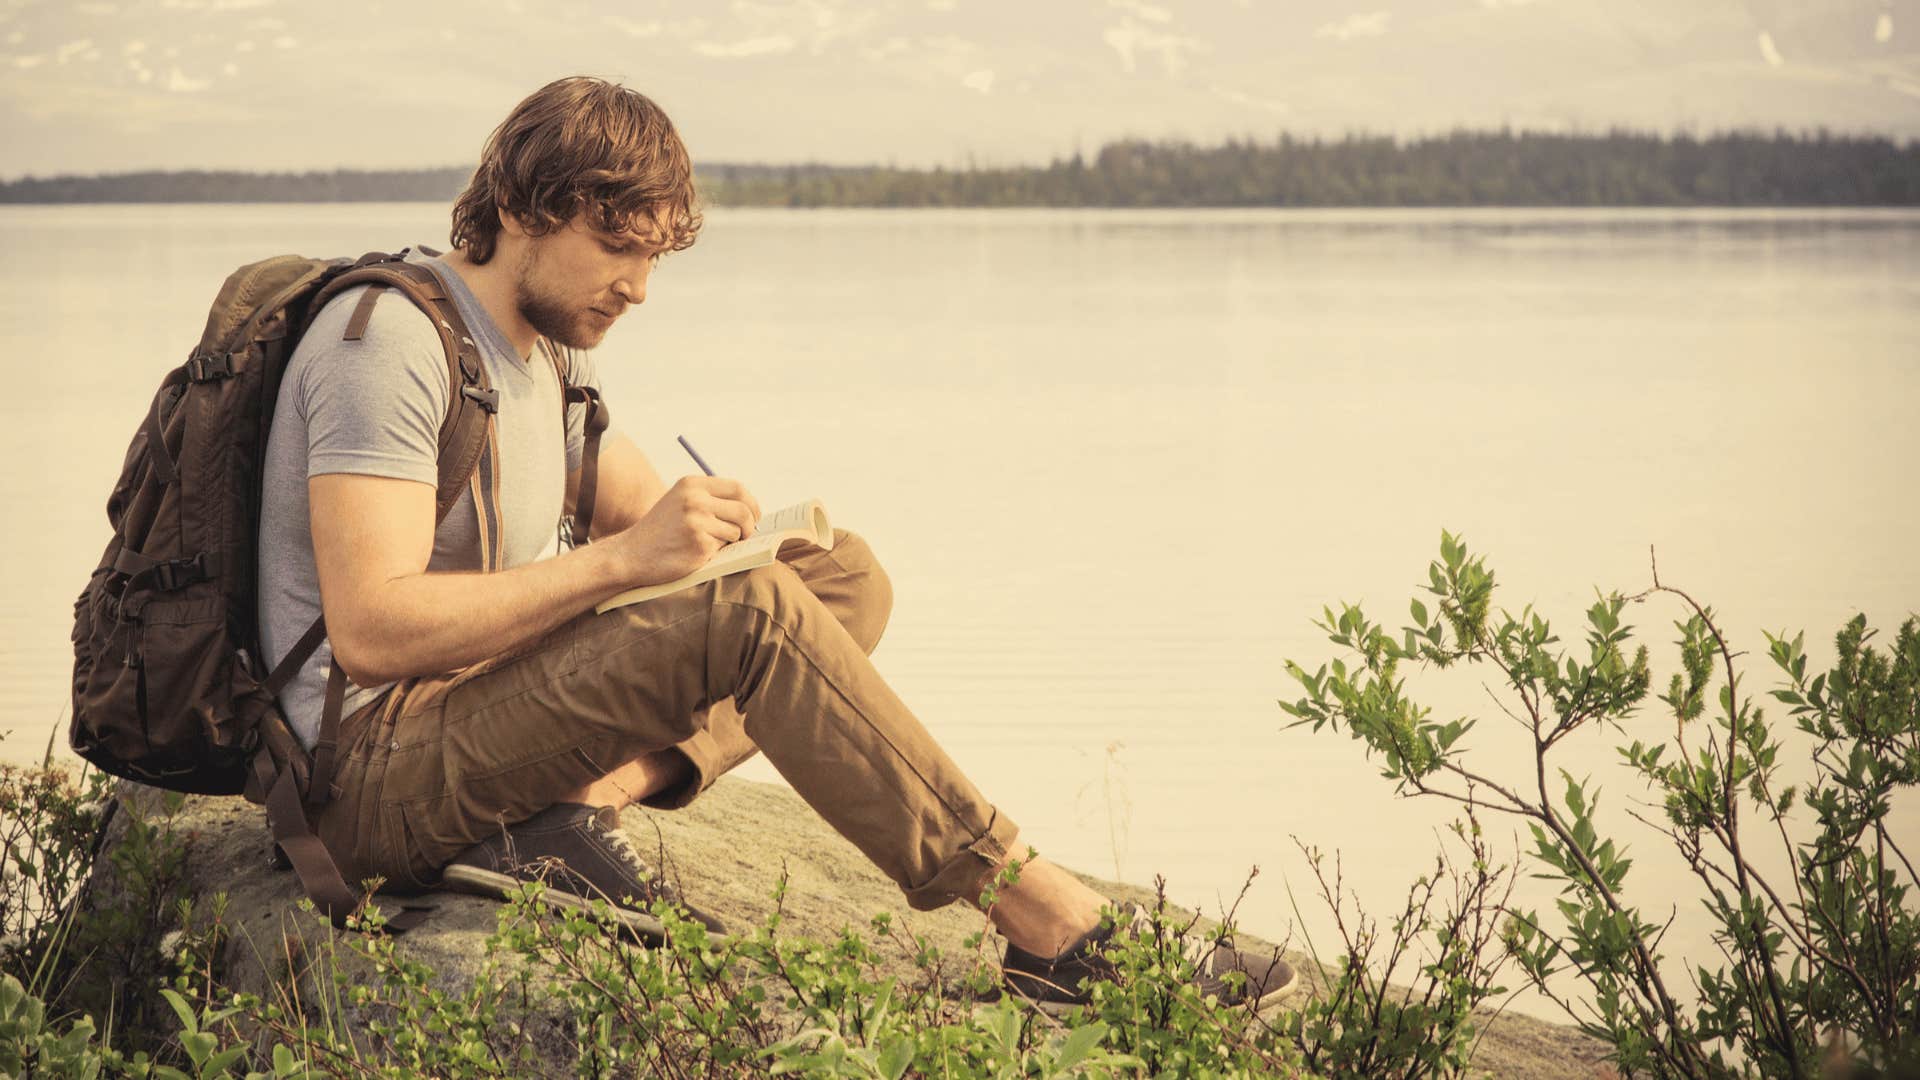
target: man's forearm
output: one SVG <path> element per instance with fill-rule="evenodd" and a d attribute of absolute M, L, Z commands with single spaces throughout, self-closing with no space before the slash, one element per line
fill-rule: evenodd
<path fill-rule="evenodd" d="M 630 585 L 611 552 L 589 545 L 558 556 L 493 573 L 421 573 L 395 578 L 382 585 L 355 624 L 328 627 L 336 656 L 351 680 L 363 686 L 452 671 L 502 653 L 541 636 Z"/>

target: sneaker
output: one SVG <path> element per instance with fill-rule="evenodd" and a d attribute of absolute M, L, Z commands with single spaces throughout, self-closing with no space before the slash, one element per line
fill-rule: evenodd
<path fill-rule="evenodd" d="M 508 898 L 525 882 L 540 881 L 547 885 L 542 899 L 558 907 L 587 910 L 591 899 L 608 899 L 623 929 L 645 943 L 656 944 L 664 940 L 664 926 L 644 909 L 657 899 L 673 902 L 715 934 L 726 932 L 719 919 L 686 905 L 677 892 L 649 866 L 619 822 L 616 809 L 561 802 L 466 849 L 443 870 L 441 884 L 446 889 L 497 898 Z"/>
<path fill-rule="evenodd" d="M 1121 925 L 1131 933 L 1139 936 L 1151 932 L 1148 914 L 1139 904 L 1127 904 L 1115 921 L 1106 920 L 1053 958 L 1042 957 L 1008 943 L 1002 969 L 1008 991 L 1056 1017 L 1091 1000 L 1091 984 L 1096 981 L 1112 981 L 1118 973 L 1115 964 L 1103 954 Z M 1299 984 L 1298 972 L 1276 952 L 1269 954 L 1236 950 L 1228 943 L 1186 942 L 1185 950 L 1205 949 L 1196 956 L 1192 986 L 1228 1006 L 1249 1005 L 1256 1012 L 1265 1012 L 1294 990 Z M 1228 984 L 1225 976 L 1236 970 L 1245 975 L 1245 981 L 1237 987 Z"/>

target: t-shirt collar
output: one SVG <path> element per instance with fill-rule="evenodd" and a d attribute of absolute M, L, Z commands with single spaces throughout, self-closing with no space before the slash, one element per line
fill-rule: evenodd
<path fill-rule="evenodd" d="M 434 256 L 422 260 L 439 278 L 480 346 L 501 357 L 512 359 L 522 370 L 527 366 L 529 358 L 521 356 L 494 320 L 467 285 L 462 276 L 440 257 Z"/>

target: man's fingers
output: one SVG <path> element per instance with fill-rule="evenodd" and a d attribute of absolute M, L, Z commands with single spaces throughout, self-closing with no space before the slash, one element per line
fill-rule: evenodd
<path fill-rule="evenodd" d="M 752 533 L 757 517 L 747 503 L 736 500 L 720 500 L 713 510 L 715 515 L 731 525 L 737 530 L 737 534 L 733 539 L 744 539 Z"/>
<path fill-rule="evenodd" d="M 751 536 L 760 517 L 759 505 L 741 482 L 730 477 L 685 477 L 688 486 L 687 509 L 708 515 L 715 526 L 706 531 L 722 543 L 730 543 Z"/>
<path fill-rule="evenodd" d="M 738 506 L 745 515 L 744 521 L 729 514 L 729 518 L 743 525 L 743 536 L 750 535 L 761 514 L 760 505 L 743 483 L 733 478 L 714 477 L 709 479 L 707 489 L 710 494 Z"/>

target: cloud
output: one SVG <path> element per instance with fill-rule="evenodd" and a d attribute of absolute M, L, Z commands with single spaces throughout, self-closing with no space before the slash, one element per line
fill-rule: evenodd
<path fill-rule="evenodd" d="M 92 49 L 92 39 L 83 38 L 65 43 L 57 48 L 54 55 L 56 63 L 64 65 L 75 57 Z"/>
<path fill-rule="evenodd" d="M 110 2 L 94 2 L 94 0 L 74 4 L 75 9 L 83 14 L 98 17 L 112 16 L 118 12 L 118 5 Z"/>
<path fill-rule="evenodd" d="M 926 5 L 929 10 L 939 12 L 949 12 L 955 10 L 957 6 L 957 0 L 927 0 Z"/>
<path fill-rule="evenodd" d="M 1282 114 L 1292 112 L 1292 106 L 1285 102 L 1274 99 L 1261 98 L 1235 88 L 1221 84 L 1214 84 L 1208 88 L 1210 92 L 1221 99 L 1234 104 Z"/>
<path fill-rule="evenodd" d="M 661 33 L 665 27 L 657 20 L 639 22 L 615 15 L 608 15 L 603 18 L 604 24 L 633 38 L 643 38 L 655 36 Z"/>
<path fill-rule="evenodd" d="M 1763 58 L 1768 65 L 1776 68 L 1783 66 L 1785 62 L 1784 58 L 1777 48 L 1770 32 L 1763 30 L 1758 34 L 1758 47 Z"/>
<path fill-rule="evenodd" d="M 861 50 L 866 59 L 878 61 L 899 53 L 906 52 L 911 48 L 911 44 L 906 38 L 896 36 L 888 39 L 878 45 L 865 47 Z"/>
<path fill-rule="evenodd" d="M 287 35 L 283 34 L 275 38 L 272 42 L 273 48 L 285 50 L 296 48 L 298 45 L 298 39 L 291 35 Z"/>
<path fill-rule="evenodd" d="M 733 17 L 725 33 L 739 41 L 737 45 L 719 47 L 729 51 L 709 55 L 756 55 L 731 51 L 747 47 L 748 41 L 761 43 L 758 53 L 804 49 L 814 55 L 824 54 L 841 41 L 859 42 L 879 17 L 875 11 L 845 4 L 840 0 L 784 0 L 778 4 L 757 0 L 734 0 L 728 7 Z M 784 39 L 791 44 L 775 48 L 769 44 L 776 39 Z"/>
<path fill-rule="evenodd" d="M 1118 25 L 1108 28 L 1103 35 L 1103 40 L 1119 54 L 1123 68 L 1128 73 L 1135 73 L 1138 63 L 1137 54 L 1157 53 L 1167 74 L 1177 74 L 1186 68 L 1190 54 L 1202 50 L 1204 46 L 1197 39 L 1171 33 L 1164 33 L 1142 25 L 1129 16 Z"/>
<path fill-rule="evenodd" d="M 1535 2 L 1535 0 L 1478 0 L 1480 7 L 1487 9 L 1510 8 L 1527 6 Z"/>
<path fill-rule="evenodd" d="M 1883 44 L 1891 40 L 1893 33 L 1893 20 L 1891 12 L 1882 12 L 1878 17 L 1874 31 L 1874 41 Z"/>
<path fill-rule="evenodd" d="M 1323 24 L 1315 32 L 1315 38 L 1328 38 L 1343 41 L 1361 37 L 1381 36 L 1387 32 L 1391 16 L 1391 11 L 1381 10 L 1372 12 L 1352 15 L 1340 22 Z"/>
<path fill-rule="evenodd" d="M 1171 21 L 1171 13 L 1165 9 L 1146 3 L 1141 0 L 1109 0 L 1109 6 L 1130 12 L 1150 22 L 1167 23 Z"/>
<path fill-rule="evenodd" d="M 170 92 L 179 93 L 194 93 L 208 88 L 211 84 L 211 79 L 196 79 L 186 76 L 178 66 L 171 68 L 165 88 Z"/>
<path fill-rule="evenodd" d="M 107 80 L 68 80 L 57 86 L 41 85 L 17 96 L 12 103 L 20 113 L 40 122 L 95 124 L 100 138 L 116 139 L 125 134 L 151 134 L 156 123 L 203 124 L 236 128 L 259 121 L 251 104 L 238 100 L 224 100 L 221 95 L 155 93 Z"/>
<path fill-rule="evenodd" d="M 698 42 L 692 48 L 701 55 L 714 58 L 742 58 L 755 56 L 784 54 L 793 50 L 796 44 L 791 37 L 783 34 L 751 38 L 731 43 Z"/>
<path fill-rule="evenodd" d="M 975 70 L 967 75 L 960 81 L 964 87 L 982 94 L 990 94 L 995 78 L 995 72 L 990 69 Z"/>
<path fill-rule="evenodd" d="M 122 48 L 123 55 L 131 57 L 144 52 L 148 47 L 145 41 L 135 39 L 127 41 Z"/>
<path fill-rule="evenodd" d="M 23 69 L 30 69 L 39 66 L 45 62 L 46 58 L 40 55 L 23 55 L 12 58 L 12 62 L 15 67 Z"/>

